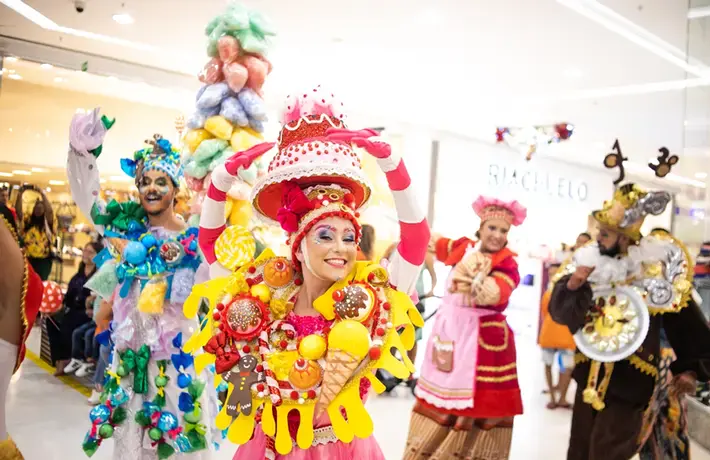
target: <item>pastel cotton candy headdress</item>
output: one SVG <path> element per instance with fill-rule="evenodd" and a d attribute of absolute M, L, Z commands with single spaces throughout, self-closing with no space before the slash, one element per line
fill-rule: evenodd
<path fill-rule="evenodd" d="M 259 216 L 270 223 L 279 225 L 287 232 L 294 262 L 298 265 L 295 255 L 305 234 L 319 221 L 329 217 L 339 217 L 352 221 L 359 241 L 360 234 L 359 211 L 367 202 L 371 194 L 371 185 L 362 170 L 360 160 L 349 144 L 331 140 L 326 137 L 327 130 L 333 128 L 340 129 L 345 128 L 343 106 L 333 95 L 319 86 L 294 96 L 288 96 L 282 121 L 283 125 L 279 139 L 279 151 L 269 165 L 267 174 L 257 182 L 252 192 L 253 205 Z"/>
<path fill-rule="evenodd" d="M 526 208 L 518 202 L 514 200 L 509 202 L 503 201 L 492 197 L 479 196 L 473 204 L 473 209 L 480 218 L 482 223 L 492 219 L 501 219 L 513 226 L 518 226 L 522 224 L 526 218 L 527 214 Z"/>
<path fill-rule="evenodd" d="M 160 135 L 156 134 L 153 139 L 145 142 L 151 146 L 134 152 L 133 159 L 121 159 L 121 168 L 126 174 L 137 180 L 147 171 L 154 170 L 162 172 L 168 175 L 171 179 L 177 188 L 183 175 L 179 150 L 173 147 L 171 143 Z"/>

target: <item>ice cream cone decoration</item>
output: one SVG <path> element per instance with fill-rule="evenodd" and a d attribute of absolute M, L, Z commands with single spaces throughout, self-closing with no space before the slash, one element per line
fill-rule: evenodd
<path fill-rule="evenodd" d="M 121 255 L 123 253 L 124 249 L 128 243 L 128 240 L 123 239 L 119 238 L 109 238 L 107 239 L 109 243 L 114 249 L 117 255 Z"/>
<path fill-rule="evenodd" d="M 346 320 L 336 324 L 332 329 L 329 335 L 329 348 L 326 354 L 326 361 L 321 391 L 316 410 L 317 414 L 325 411 L 353 375 L 370 348 L 369 333 L 366 327 L 354 320 Z"/>

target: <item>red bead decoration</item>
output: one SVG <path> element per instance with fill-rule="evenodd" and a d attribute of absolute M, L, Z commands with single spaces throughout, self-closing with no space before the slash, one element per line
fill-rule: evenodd
<path fill-rule="evenodd" d="M 280 343 L 280 346 L 282 349 L 286 349 L 288 345 L 288 342 L 286 340 L 282 340 Z"/>
<path fill-rule="evenodd" d="M 265 388 L 264 384 L 260 383 L 258 384 L 257 385 L 257 391 L 262 392 L 263 392 Z"/>
<path fill-rule="evenodd" d="M 292 391 L 290 395 L 291 399 L 296 400 L 300 399 L 299 398 L 299 393 L 296 391 Z"/>
<path fill-rule="evenodd" d="M 286 337 L 290 339 L 294 339 L 295 337 L 295 332 L 290 330 L 286 330 L 288 331 L 285 331 Z"/>
<path fill-rule="evenodd" d="M 385 311 L 389 311 L 391 309 L 391 305 L 387 302 L 385 302 L 382 306 L 382 307 Z"/>
<path fill-rule="evenodd" d="M 213 318 L 215 321 L 219 321 L 220 320 L 221 316 L 219 312 L 215 312 L 213 315 Z"/>
<path fill-rule="evenodd" d="M 379 348 L 374 347 L 369 350 L 369 355 L 372 360 L 376 360 L 380 358 L 381 356 L 381 349 Z"/>
<path fill-rule="evenodd" d="M 373 272 L 369 273 L 367 278 L 370 283 L 374 281 L 375 279 L 375 274 L 376 273 Z"/>
<path fill-rule="evenodd" d="M 264 365 L 261 364 L 257 365 L 256 370 L 258 372 L 263 372 L 264 370 L 263 366 Z"/>
<path fill-rule="evenodd" d="M 294 280 L 294 284 L 297 286 L 301 286 L 303 282 L 303 280 L 299 278 L 297 278 Z"/>
<path fill-rule="evenodd" d="M 386 331 L 385 330 L 385 329 L 380 327 L 376 329 L 376 335 L 380 336 L 384 336 Z"/>
<path fill-rule="evenodd" d="M 219 303 L 216 305 L 216 309 L 219 311 L 220 311 L 224 310 L 225 306 L 223 303 Z"/>
<path fill-rule="evenodd" d="M 335 290 L 332 295 L 334 301 L 339 302 L 343 300 L 345 296 L 344 292 L 341 290 Z"/>
<path fill-rule="evenodd" d="M 245 345 L 242 349 L 243 352 L 246 353 L 250 353 L 251 351 L 251 347 L 249 345 Z"/>
<path fill-rule="evenodd" d="M 316 398 L 316 394 L 315 390 L 309 390 L 307 393 L 308 398 L 310 399 L 314 399 Z"/>
<path fill-rule="evenodd" d="M 381 324 L 387 324 L 388 320 L 385 318 L 381 318 L 380 321 Z"/>
<path fill-rule="evenodd" d="M 252 274 L 254 274 L 256 271 L 256 267 L 252 266 L 251 265 L 248 269 L 248 272 Z"/>

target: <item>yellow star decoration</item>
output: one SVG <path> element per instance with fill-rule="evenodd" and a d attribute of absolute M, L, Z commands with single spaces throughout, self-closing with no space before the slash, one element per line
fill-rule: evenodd
<path fill-rule="evenodd" d="M 261 426 L 266 436 L 275 437 L 276 451 L 282 455 L 288 454 L 293 446 L 288 426 L 288 414 L 294 410 L 300 414 L 300 424 L 297 431 L 296 444 L 303 449 L 311 447 L 314 439 L 313 418 L 321 408 L 327 411 L 336 437 L 347 444 L 355 438 L 366 438 L 373 434 L 373 423 L 359 395 L 360 382 L 363 377 L 369 379 L 377 393 L 382 393 L 385 388 L 375 375 L 376 369 L 384 369 L 399 379 L 407 379 L 415 369 L 406 353 L 415 343 L 415 326 L 423 327 L 423 320 L 409 296 L 390 287 L 386 270 L 380 266 L 369 262 L 358 262 L 349 276 L 333 285 L 326 293 L 314 302 L 314 308 L 328 320 L 336 320 L 329 333 L 327 342 L 330 347 L 319 361 L 323 369 L 322 382 L 315 387 L 317 398 L 290 398 L 287 391 L 284 397 L 262 393 L 262 398 L 252 389 L 253 409 L 249 416 L 242 413 L 235 419 L 228 415 L 224 406 L 216 418 L 217 429 L 228 429 L 227 438 L 237 444 L 244 444 L 252 438 L 256 415 L 261 407 Z M 268 248 L 254 261 L 241 267 L 228 277 L 214 280 L 195 286 L 184 306 L 185 316 L 194 317 L 203 299 L 207 300 L 212 308 L 219 302 L 227 305 L 229 300 L 246 293 L 259 297 L 271 310 L 272 321 L 282 318 L 293 307 L 290 301 L 297 289 L 292 281 L 291 287 L 271 288 L 264 294 L 264 283 L 249 287 L 246 281 L 247 277 L 255 278 L 254 269 L 261 270 L 275 256 Z M 334 292 L 351 284 L 358 284 L 377 293 L 377 307 L 388 323 L 367 327 L 354 319 L 341 320 L 336 318 Z M 265 369 L 271 369 L 278 380 L 284 379 L 287 370 L 296 360 L 311 358 L 312 347 L 299 347 L 305 351 L 275 349 L 259 360 Z M 209 314 L 203 328 L 192 336 L 185 345 L 185 352 L 193 352 L 203 347 L 217 331 L 213 318 Z M 325 398 L 327 405 L 321 406 L 322 390 L 333 373 L 341 376 L 348 363 L 355 369 L 341 388 L 336 384 L 337 393 L 332 400 Z M 374 360 L 369 357 L 373 332 L 378 326 L 385 329 L 385 335 L 377 337 L 382 343 L 380 356 Z M 197 373 L 216 360 L 213 355 L 204 353 L 196 357 L 195 364 Z M 235 388 L 229 382 L 228 400 Z M 393 356 L 391 349 L 398 351 L 401 361 Z M 223 380 L 218 374 L 215 380 L 216 387 Z M 256 339 L 249 342 L 256 351 Z M 345 409 L 347 421 L 340 411 L 341 407 Z M 385 303 L 389 303 L 389 310 L 382 308 Z"/>

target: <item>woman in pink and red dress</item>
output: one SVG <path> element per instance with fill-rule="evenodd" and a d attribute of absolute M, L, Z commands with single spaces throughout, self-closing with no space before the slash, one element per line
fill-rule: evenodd
<path fill-rule="evenodd" d="M 299 287 L 291 298 L 292 306 L 284 320 L 294 328 L 298 340 L 313 334 L 326 334 L 333 323 L 325 319 L 314 307 L 314 303 L 338 281 L 345 278 L 354 270 L 362 228 L 359 222 L 359 210 L 368 200 L 372 190 L 350 145 L 358 146 L 374 157 L 385 175 L 393 193 L 401 230 L 401 243 L 389 266 L 390 283 L 403 293 L 412 294 L 427 249 L 429 230 L 423 211 L 419 207 L 404 163 L 393 154 L 389 145 L 369 139 L 377 134 L 372 130 L 350 131 L 345 129 L 340 105 L 318 87 L 294 98 L 289 98 L 278 146 L 279 152 L 269 166 L 267 175 L 256 184 L 253 194 L 254 208 L 260 216 L 280 225 L 287 233 L 292 265 L 299 274 Z M 274 440 L 257 425 L 253 438 L 237 450 L 234 460 L 276 459 L 301 460 L 385 460 L 374 437 L 356 438 L 349 443 L 338 440 L 333 431 L 328 414 L 322 413 L 314 418 L 315 436 L 312 445 L 305 450 L 296 446 L 287 455 L 278 455 L 274 448 Z M 226 193 L 237 179 L 239 168 L 248 168 L 252 161 L 271 147 L 267 143 L 238 154 L 214 171 L 211 186 L 204 204 L 199 236 L 201 248 L 211 266 L 212 277 L 228 274 L 215 255 L 215 242 L 225 229 L 224 204 Z M 289 414 L 291 437 L 295 440 L 299 419 Z M 360 382 L 361 398 L 366 396 L 370 382 L 364 377 Z"/>
<path fill-rule="evenodd" d="M 508 459 L 514 416 L 522 414 L 522 403 L 517 377 L 515 341 L 504 314 L 511 294 L 520 281 L 515 253 L 507 248 L 510 227 L 523 224 L 527 210 L 516 201 L 508 202 L 480 196 L 473 204 L 473 209 L 482 220 L 477 235 L 477 244 L 465 237 L 456 241 L 437 237 L 433 243 L 439 260 L 453 267 L 447 283 L 447 292 L 438 311 L 415 393 L 417 400 L 413 411 L 405 456 L 406 460 L 469 458 L 480 460 Z"/>

